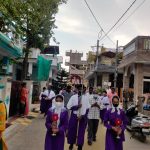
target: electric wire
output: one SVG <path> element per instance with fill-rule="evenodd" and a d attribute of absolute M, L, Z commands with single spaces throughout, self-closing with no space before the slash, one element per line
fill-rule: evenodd
<path fill-rule="evenodd" d="M 122 19 L 131 8 L 136 2 L 138 0 L 134 0 L 132 3 L 123 14 L 122 16 L 121 14 L 121 16 L 116 22 L 106 33 L 101 39 L 100 41 L 103 40 L 107 35 L 108 37 L 108 35 L 115 27 Z"/>
<path fill-rule="evenodd" d="M 134 10 L 121 24 L 117 26 L 113 32 L 122 26 L 134 13 L 144 4 L 146 0 L 143 0 Z"/>
<path fill-rule="evenodd" d="M 106 34 L 106 33 L 100 24 L 98 20 L 90 7 L 87 1 L 85 0 L 84 1 L 92 15 L 94 19 L 100 28 L 102 32 L 103 31 L 105 37 L 106 37 L 114 44 L 116 43 L 107 35 Z"/>

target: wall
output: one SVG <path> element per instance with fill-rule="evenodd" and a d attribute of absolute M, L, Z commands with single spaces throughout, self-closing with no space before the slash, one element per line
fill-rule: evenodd
<path fill-rule="evenodd" d="M 9 115 L 9 111 L 10 101 L 11 87 L 11 82 L 7 80 L 10 80 L 11 78 L 7 76 L 3 77 L 5 76 L 2 76 L 0 82 L 1 86 L 3 83 L 4 87 L 5 88 L 1 89 L 0 90 L 1 95 L 0 93 L 1 98 L 0 96 L 1 100 L 3 100 L 5 102 L 7 110 L 7 117 Z"/>

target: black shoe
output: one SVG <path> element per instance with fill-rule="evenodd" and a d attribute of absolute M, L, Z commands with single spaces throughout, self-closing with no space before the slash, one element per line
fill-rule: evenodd
<path fill-rule="evenodd" d="M 82 146 L 80 145 L 78 145 L 78 150 L 82 150 Z"/>
<path fill-rule="evenodd" d="M 70 144 L 69 149 L 69 150 L 73 150 L 73 144 Z"/>
<path fill-rule="evenodd" d="M 92 145 L 92 142 L 90 141 L 88 141 L 88 145 Z"/>
<path fill-rule="evenodd" d="M 96 138 L 93 138 L 93 141 L 96 142 Z"/>

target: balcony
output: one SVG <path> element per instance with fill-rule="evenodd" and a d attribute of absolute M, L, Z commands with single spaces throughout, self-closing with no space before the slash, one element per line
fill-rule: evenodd
<path fill-rule="evenodd" d="M 79 75 L 84 75 L 85 73 L 85 71 L 83 70 L 76 70 L 78 69 L 75 70 L 71 69 L 70 72 L 70 74 Z"/>
<path fill-rule="evenodd" d="M 87 71 L 86 69 L 85 76 L 86 79 L 91 78 L 91 76 L 93 76 L 95 72 L 103 74 L 101 73 L 114 73 L 115 71 L 115 65 L 108 65 L 102 64 L 98 64 L 97 68 L 95 65 L 92 65 Z"/>
<path fill-rule="evenodd" d="M 95 69 L 96 72 L 107 73 L 114 73 L 115 71 L 115 65 L 108 65 L 102 64 L 98 64 L 97 68 L 96 66 Z"/>

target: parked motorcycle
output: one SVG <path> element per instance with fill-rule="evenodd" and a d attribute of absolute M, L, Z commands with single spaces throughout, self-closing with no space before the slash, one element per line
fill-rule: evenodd
<path fill-rule="evenodd" d="M 132 132 L 132 136 L 130 137 L 135 137 L 133 136 L 138 135 L 140 140 L 143 142 L 147 141 L 146 140 L 146 138 L 149 134 L 150 136 L 150 117 L 143 115 L 138 115 L 138 111 L 135 109 L 139 106 L 137 105 L 130 105 L 126 112 L 126 115 L 128 119 L 128 123 L 127 127 L 128 131 Z"/>

